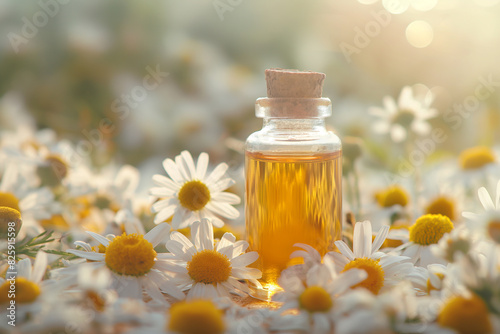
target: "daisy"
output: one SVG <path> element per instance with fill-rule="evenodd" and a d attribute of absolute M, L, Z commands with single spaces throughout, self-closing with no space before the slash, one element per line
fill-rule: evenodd
<path fill-rule="evenodd" d="M 408 130 L 410 130 L 418 135 L 423 136 L 428 135 L 431 129 L 428 120 L 437 116 L 437 110 L 430 107 L 434 99 L 433 95 L 429 92 L 424 99 L 415 99 L 413 89 L 406 85 L 401 92 L 397 104 L 392 97 L 386 96 L 383 101 L 384 108 L 373 107 L 369 109 L 370 114 L 379 118 L 378 122 L 375 122 L 373 127 L 375 132 L 384 134 L 389 133 L 393 142 L 403 142 L 408 136 Z"/>
<path fill-rule="evenodd" d="M 488 192 L 485 187 L 481 187 L 478 191 L 479 199 L 484 209 L 483 213 L 478 214 L 470 212 L 462 212 L 462 216 L 469 220 L 467 225 L 471 230 L 483 235 L 488 239 L 497 243 L 500 243 L 500 181 L 499 179 L 496 189 L 495 202 Z"/>
<path fill-rule="evenodd" d="M 443 282 L 447 274 L 447 266 L 440 264 L 432 264 L 427 266 L 427 268 L 421 267 L 415 267 L 414 269 L 407 277 L 409 280 L 417 290 L 419 295 L 428 295 L 439 296 L 443 287 Z"/>
<path fill-rule="evenodd" d="M 174 161 L 170 159 L 164 160 L 163 165 L 170 178 L 160 175 L 154 175 L 153 180 L 157 186 L 150 190 L 151 195 L 161 198 L 152 207 L 152 211 L 156 213 L 155 223 L 161 223 L 172 217 L 172 226 L 175 230 L 187 227 L 194 221 L 204 218 L 210 218 L 215 227 L 221 227 L 224 223 L 217 215 L 230 219 L 235 219 L 239 217 L 239 211 L 231 205 L 240 204 L 240 199 L 237 195 L 224 191 L 235 182 L 230 178 L 224 177 L 228 167 L 226 163 L 219 164 L 207 177 L 208 154 L 201 152 L 196 167 L 189 151 L 183 151 Z"/>
<path fill-rule="evenodd" d="M 347 271 L 354 268 L 362 269 L 366 271 L 368 276 L 365 280 L 353 287 L 354 288 L 361 287 L 370 290 L 373 294 L 377 294 L 382 290 L 397 283 L 403 278 L 412 270 L 413 266 L 410 262 L 408 257 L 394 255 L 390 253 L 386 254 L 378 251 L 386 239 L 389 230 L 389 226 L 383 226 L 372 243 L 372 229 L 369 221 L 355 223 L 353 242 L 353 252 L 344 241 L 336 241 L 335 244 L 341 253 L 333 252 L 329 252 L 326 256 L 332 257 L 335 264 L 335 269 L 338 273 Z"/>
<path fill-rule="evenodd" d="M 229 297 L 229 292 L 237 293 L 237 291 L 250 292 L 248 286 L 238 281 L 246 279 L 260 288 L 261 286 L 257 279 L 261 278 L 262 274 L 260 270 L 253 268 L 247 268 L 247 265 L 254 263 L 258 258 L 258 253 L 254 251 L 244 253 L 249 246 L 246 241 L 235 241 L 235 237 L 230 233 L 225 233 L 218 243 L 214 247 L 214 236 L 212 223 L 205 219 L 200 222 L 196 222 L 191 225 L 192 242 L 181 233 L 176 231 L 171 233 L 170 240 L 166 242 L 166 247 L 171 253 L 164 256 L 174 261 L 163 266 L 164 270 L 175 273 L 175 280 L 181 289 L 190 289 L 186 299 L 225 297 Z"/>
<path fill-rule="evenodd" d="M 67 252 L 88 260 L 94 268 L 106 267 L 110 272 L 112 279 L 112 286 L 117 292 L 120 297 L 142 299 L 142 292 L 145 291 L 153 300 L 162 304 L 168 304 L 161 292 L 161 290 L 178 299 L 184 299 L 184 294 L 171 283 L 168 276 L 161 272 L 165 266 L 169 267 L 168 263 L 153 249 L 166 237 L 171 227 L 165 223 L 157 226 L 145 235 L 133 234 L 107 237 L 88 231 L 89 235 L 99 242 L 99 246 L 94 248 L 83 242 L 75 242 L 76 245 L 81 246 L 84 250 L 73 249 L 67 250 Z M 60 270 L 62 275 L 75 274 L 79 266 L 74 265 Z"/>
<path fill-rule="evenodd" d="M 40 312 L 44 304 L 57 297 L 56 293 L 59 288 L 52 280 L 42 281 L 47 268 L 47 254 L 39 250 L 32 267 L 30 259 L 22 259 L 16 265 L 16 269 L 12 271 L 17 272 L 14 280 L 15 286 L 16 319 L 22 321 L 31 314 Z M 12 278 L 10 273 L 6 279 L 0 277 L 0 301 L 3 311 L 2 317 L 5 318 L 5 312 L 7 312 L 3 306 L 9 306 L 11 299 L 10 294 Z"/>
<path fill-rule="evenodd" d="M 450 232 L 453 230 L 454 226 L 450 219 L 446 216 L 438 214 L 426 214 L 417 219 L 414 224 L 410 227 L 409 238 L 409 242 L 397 248 L 396 250 L 403 250 L 402 255 L 411 257 L 413 262 L 421 266 L 426 266 L 430 264 L 437 263 L 446 264 L 445 260 L 434 255 L 431 250 L 431 246 L 437 244 L 445 234 Z"/>
<path fill-rule="evenodd" d="M 366 279 L 368 275 L 365 271 L 357 269 L 350 270 L 344 273 L 337 274 L 334 268 L 334 264 L 330 258 L 325 258 L 325 263 L 315 265 L 307 272 L 305 282 L 300 277 L 293 275 L 289 275 L 290 272 L 283 272 L 278 281 L 279 284 L 284 291 L 277 292 L 273 297 L 273 300 L 284 303 L 279 310 L 280 312 L 291 309 L 298 310 L 298 315 L 291 317 L 278 317 L 271 326 L 271 330 L 274 329 L 300 329 L 316 333 L 329 333 L 334 325 L 332 316 L 334 300 L 340 295 L 352 287 Z"/>
<path fill-rule="evenodd" d="M 18 167 L 10 163 L 6 169 L 0 180 L 0 206 L 9 207 L 20 212 L 23 220 L 23 231 L 32 234 L 40 233 L 42 230 L 37 220 L 41 220 L 51 218 L 53 214 L 57 213 L 61 210 L 61 206 L 55 199 L 53 194 L 50 189 L 45 187 L 41 188 L 33 188 L 29 186 L 25 177 L 19 173 Z"/>

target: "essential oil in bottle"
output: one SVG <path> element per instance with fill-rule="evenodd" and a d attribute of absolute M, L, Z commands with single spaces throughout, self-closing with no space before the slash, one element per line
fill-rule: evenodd
<path fill-rule="evenodd" d="M 263 287 L 271 293 L 277 289 L 277 281 L 282 270 L 298 262 L 289 260 L 293 251 L 298 250 L 293 244 L 300 243 L 308 244 L 323 254 L 334 249 L 334 241 L 341 238 L 341 142 L 337 136 L 326 130 L 324 119 L 331 114 L 331 103 L 329 99 L 321 97 L 325 75 L 321 73 L 273 69 L 266 71 L 266 79 L 268 86 L 268 97 L 258 99 L 256 103 L 256 116 L 264 118 L 264 127 L 248 138 L 246 145 L 246 199 L 245 206 L 247 239 L 252 250 L 257 251 L 260 255 L 256 265 L 263 273 L 261 281 Z"/>

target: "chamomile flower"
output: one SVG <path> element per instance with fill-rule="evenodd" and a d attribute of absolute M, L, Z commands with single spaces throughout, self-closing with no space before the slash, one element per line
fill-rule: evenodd
<path fill-rule="evenodd" d="M 362 269 L 367 272 L 368 276 L 365 280 L 354 286 L 353 288 L 364 288 L 375 294 L 377 294 L 384 289 L 395 284 L 401 280 L 412 270 L 413 266 L 410 262 L 408 257 L 382 253 L 378 251 L 386 239 L 389 230 L 389 226 L 383 226 L 372 243 L 372 230 L 370 221 L 356 223 L 354 228 L 353 251 L 342 241 L 336 241 L 335 244 L 341 253 L 333 252 L 326 253 L 334 259 L 336 272 L 345 272 L 353 268 Z"/>
<path fill-rule="evenodd" d="M 178 299 L 184 299 L 184 294 L 177 289 L 168 276 L 161 272 L 165 267 L 169 267 L 169 263 L 160 256 L 154 249 L 167 235 L 170 228 L 168 224 L 160 224 L 145 235 L 137 234 L 125 234 L 108 238 L 93 232 L 87 232 L 100 244 L 95 249 L 84 243 L 76 243 L 82 246 L 84 250 L 71 249 L 67 252 L 88 260 L 96 268 L 106 267 L 111 272 L 112 280 L 112 286 L 117 292 L 120 297 L 142 299 L 143 290 L 155 301 L 162 304 L 167 303 L 161 292 L 161 290 Z M 71 274 L 78 269 L 78 264 L 62 269 L 62 274 Z"/>
<path fill-rule="evenodd" d="M 23 229 L 28 233 L 33 234 L 40 233 L 42 230 L 38 222 L 38 220 L 51 218 L 50 217 L 61 210 L 60 204 L 56 202 L 53 193 L 47 188 L 33 188 L 29 186 L 24 176 L 20 174 L 16 167 L 11 164 L 6 169 L 0 180 L 0 206 L 9 207 L 20 212 L 23 220 Z"/>
<path fill-rule="evenodd" d="M 280 309 L 282 311 L 291 309 L 298 310 L 298 315 L 288 318 L 279 318 L 271 325 L 271 329 L 281 329 L 285 326 L 289 329 L 305 329 L 314 333 L 329 333 L 334 326 L 332 314 L 335 299 L 340 295 L 352 287 L 366 279 L 368 275 L 365 271 L 358 269 L 354 269 L 338 275 L 335 271 L 331 258 L 325 258 L 325 263 L 315 265 L 307 272 L 305 281 L 287 271 L 283 272 L 278 281 L 279 285 L 284 289 L 273 296 L 273 300 L 284 303 Z"/>
<path fill-rule="evenodd" d="M 39 251 L 32 266 L 30 259 L 24 259 L 19 261 L 16 265 L 15 270 L 9 270 L 17 273 L 16 277 L 9 273 L 5 279 L 0 277 L 0 305 L 8 306 L 12 300 L 11 285 L 13 281 L 15 285 L 14 295 L 16 306 L 16 315 L 18 320 L 21 321 L 30 314 L 39 312 L 44 304 L 52 298 L 57 298 L 56 292 L 59 288 L 53 282 L 48 280 L 42 282 L 44 276 L 47 268 L 47 253 Z M 9 312 L 8 310 L 3 312 Z"/>
<path fill-rule="evenodd" d="M 447 267 L 441 264 L 432 264 L 427 266 L 427 268 L 421 267 L 415 267 L 414 269 L 408 276 L 409 281 L 411 281 L 417 290 L 419 295 L 428 295 L 439 296 L 443 287 L 443 282 L 447 274 Z"/>
<path fill-rule="evenodd" d="M 231 205 L 240 204 L 240 199 L 237 195 L 224 191 L 234 183 L 232 179 L 224 176 L 228 168 L 227 164 L 223 163 L 218 165 L 208 176 L 207 171 L 209 156 L 205 153 L 200 154 L 196 166 L 189 151 L 183 151 L 175 160 L 167 159 L 163 161 L 163 166 L 170 178 L 158 174 L 153 176 L 153 180 L 157 186 L 151 189 L 150 194 L 161 199 L 152 205 L 152 211 L 156 213 L 155 223 L 161 223 L 172 217 L 172 226 L 175 230 L 187 227 L 193 222 L 205 218 L 210 219 L 215 227 L 221 227 L 225 223 L 216 215 L 231 219 L 239 218 L 239 211 Z"/>
<path fill-rule="evenodd" d="M 383 100 L 384 108 L 375 107 L 370 109 L 370 113 L 380 119 L 372 126 L 375 132 L 384 134 L 389 133 L 393 142 L 403 142 L 407 137 L 410 130 L 418 135 L 423 136 L 429 134 L 431 127 L 427 121 L 437 116 L 437 110 L 429 107 L 434 99 L 430 91 L 424 99 L 415 99 L 413 89 L 406 85 L 401 92 L 397 103 L 392 97 L 386 96 Z"/>
<path fill-rule="evenodd" d="M 263 275 L 260 270 L 253 268 L 247 268 L 247 265 L 254 263 L 259 257 L 256 251 L 244 253 L 249 246 L 246 241 L 235 241 L 235 237 L 230 233 L 225 233 L 215 247 L 214 242 L 213 226 L 206 218 L 200 222 L 196 222 L 191 225 L 192 242 L 182 234 L 176 231 L 171 233 L 170 240 L 166 242 L 166 248 L 172 253 L 165 256 L 174 261 L 163 267 L 164 270 L 176 273 L 175 280 L 181 289 L 189 289 L 187 299 L 223 297 L 229 297 L 229 292 L 242 291 L 248 293 L 250 288 L 238 281 L 246 279 L 260 288 L 260 284 L 257 280 Z"/>
<path fill-rule="evenodd" d="M 410 227 L 409 242 L 397 248 L 403 251 L 403 255 L 411 257 L 413 262 L 421 266 L 426 266 L 430 264 L 437 263 L 445 264 L 444 259 L 435 256 L 431 250 L 431 246 L 437 244 L 445 234 L 451 232 L 455 226 L 447 216 L 430 214 L 426 214 L 417 219 L 414 224 Z"/>
<path fill-rule="evenodd" d="M 497 243 L 500 243 L 500 181 L 497 182 L 495 201 L 492 198 L 484 186 L 478 190 L 479 199 L 485 211 L 479 214 L 469 212 L 463 212 L 462 215 L 469 220 L 467 225 L 470 229 L 482 235 L 488 239 Z"/>

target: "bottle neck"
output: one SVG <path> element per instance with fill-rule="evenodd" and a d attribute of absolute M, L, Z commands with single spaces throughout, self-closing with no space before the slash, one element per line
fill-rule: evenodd
<path fill-rule="evenodd" d="M 309 136 L 314 134 L 321 135 L 327 133 L 325 125 L 325 118 L 292 119 L 288 118 L 270 118 L 266 117 L 263 121 L 263 126 L 262 131 L 267 132 L 287 134 L 305 135 L 307 134 Z"/>

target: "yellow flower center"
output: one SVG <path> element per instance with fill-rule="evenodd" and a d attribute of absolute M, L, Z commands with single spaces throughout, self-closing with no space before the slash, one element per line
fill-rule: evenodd
<path fill-rule="evenodd" d="M 487 224 L 487 231 L 489 236 L 494 242 L 499 243 L 500 243 L 500 221 L 492 221 Z"/>
<path fill-rule="evenodd" d="M 453 201 L 446 197 L 442 196 L 435 199 L 430 203 L 428 205 L 426 208 L 426 214 L 440 214 L 446 216 L 452 220 L 452 221 L 456 219 L 455 210 L 455 206 Z"/>
<path fill-rule="evenodd" d="M 210 200 L 210 192 L 207 186 L 202 182 L 197 180 L 193 180 L 185 183 L 180 190 L 178 194 L 178 197 L 181 205 L 191 211 L 197 211 L 203 209 Z"/>
<path fill-rule="evenodd" d="M 325 312 L 331 309 L 333 303 L 331 297 L 325 289 L 321 287 L 317 286 L 310 286 L 303 291 L 299 298 L 300 307 L 310 312 Z"/>
<path fill-rule="evenodd" d="M 45 164 L 38 167 L 36 172 L 44 184 L 51 187 L 59 185 L 62 179 L 64 179 L 68 174 L 69 168 L 67 164 L 60 156 L 56 155 L 49 155 L 45 160 Z"/>
<path fill-rule="evenodd" d="M 193 255 L 191 261 L 187 263 L 187 267 L 188 273 L 193 280 L 198 283 L 212 284 L 224 282 L 229 278 L 231 271 L 231 264 L 227 256 L 214 250 L 204 250 Z"/>
<path fill-rule="evenodd" d="M 408 204 L 408 196 L 405 190 L 398 186 L 395 185 L 390 187 L 385 190 L 378 192 L 375 196 L 378 203 L 381 207 L 387 208 L 398 204 L 404 207 Z"/>
<path fill-rule="evenodd" d="M 106 302 L 104 298 L 98 293 L 97 292 L 92 290 L 85 291 L 85 295 L 88 300 L 90 304 L 95 310 L 99 312 L 103 312 L 104 311 L 106 306 Z"/>
<path fill-rule="evenodd" d="M 492 163 L 496 161 L 493 151 L 489 147 L 479 146 L 465 150 L 460 154 L 459 159 L 460 165 L 462 169 L 467 170 L 472 170 L 481 168 L 486 165 Z"/>
<path fill-rule="evenodd" d="M 489 316 L 487 307 L 483 300 L 477 296 L 474 295 L 469 298 L 461 296 L 453 297 L 446 302 L 440 311 L 437 321 L 440 326 L 453 329 L 459 334 L 492 333 L 492 325 Z"/>
<path fill-rule="evenodd" d="M 10 207 L 0 206 L 0 237 L 10 237 L 9 233 L 13 231 L 8 228 L 13 227 L 14 229 L 14 233 L 16 236 L 21 227 L 22 223 L 20 212 Z M 12 223 L 14 223 L 13 225 L 12 227 Z"/>
<path fill-rule="evenodd" d="M 218 310 L 212 302 L 207 300 L 196 300 L 189 302 L 180 302 L 172 305 L 170 309 L 170 318 L 167 324 L 167 331 L 170 331 L 183 334 L 219 334 L 224 332 L 226 327 L 224 321 L 222 311 Z"/>
<path fill-rule="evenodd" d="M 46 229 L 54 229 L 61 230 L 65 231 L 69 229 L 70 227 L 68 223 L 64 218 L 62 215 L 58 214 L 59 215 L 53 215 L 51 218 L 42 220 L 40 222 L 42 226 Z"/>
<path fill-rule="evenodd" d="M 0 206 L 7 207 L 14 209 L 20 212 L 19 201 L 16 196 L 15 197 L 12 193 L 6 192 L 0 192 Z"/>
<path fill-rule="evenodd" d="M 16 303 L 30 303 L 36 300 L 41 293 L 40 288 L 36 283 L 30 281 L 23 277 L 17 277 L 13 286 L 11 280 L 6 280 L 0 287 L 0 304 L 10 303 L 10 300 L 15 300 Z"/>
<path fill-rule="evenodd" d="M 346 265 L 342 271 L 343 272 L 353 268 L 361 269 L 365 270 L 368 276 L 365 280 L 357 284 L 352 287 L 354 289 L 360 287 L 366 288 L 374 294 L 378 294 L 380 290 L 384 284 L 385 275 L 383 269 L 380 264 L 380 260 L 378 259 L 376 260 L 368 258 L 357 258 Z"/>
<path fill-rule="evenodd" d="M 442 238 L 444 234 L 452 231 L 454 227 L 450 219 L 446 216 L 438 214 L 426 214 L 417 219 L 415 223 L 410 227 L 409 240 L 417 244 L 422 245 L 427 245 L 436 244 Z"/>
<path fill-rule="evenodd" d="M 149 272 L 153 266 L 155 262 L 156 253 L 152 244 L 143 237 L 143 235 L 135 234 L 116 236 L 105 249 L 105 263 L 111 270 L 120 275 L 141 276 Z"/>
<path fill-rule="evenodd" d="M 427 292 L 429 293 L 434 290 L 439 290 L 439 289 L 433 286 L 430 280 L 431 279 L 427 279 Z M 436 276 L 442 281 L 444 278 L 444 274 L 442 273 L 436 273 Z"/>

